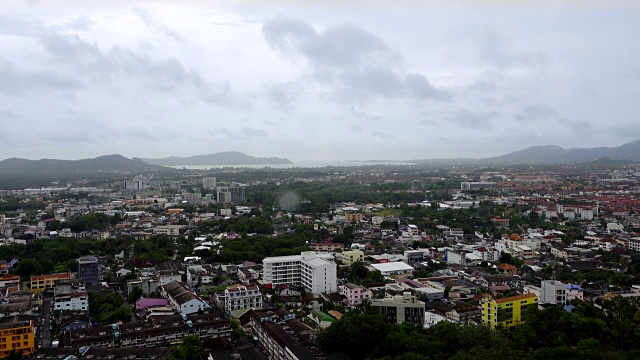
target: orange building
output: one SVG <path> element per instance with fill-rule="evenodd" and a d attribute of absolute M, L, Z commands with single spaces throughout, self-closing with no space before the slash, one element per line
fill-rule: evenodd
<path fill-rule="evenodd" d="M 59 273 L 57 274 L 42 275 L 32 276 L 30 284 L 32 290 L 43 290 L 53 288 L 56 280 L 63 279 L 68 279 L 72 278 L 72 273 Z"/>
<path fill-rule="evenodd" d="M 34 334 L 34 324 L 32 320 L 23 320 L 25 317 L 13 316 L 15 317 L 2 319 L 0 322 L 0 358 L 6 357 L 13 351 L 20 353 L 23 355 L 29 355 L 34 352 L 35 337 Z"/>

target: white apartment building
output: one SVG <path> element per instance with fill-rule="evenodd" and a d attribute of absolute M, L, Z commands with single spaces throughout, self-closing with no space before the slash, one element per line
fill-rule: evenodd
<path fill-rule="evenodd" d="M 72 311 L 89 311 L 88 296 L 84 283 L 78 279 L 64 279 L 62 280 L 58 280 L 54 288 L 54 297 L 53 302 L 54 310 L 63 311 L 61 310 Z"/>
<path fill-rule="evenodd" d="M 88 298 L 88 294 L 84 291 L 77 291 L 69 294 L 61 295 L 55 297 L 54 302 L 54 310 L 79 311 L 89 311 Z"/>
<path fill-rule="evenodd" d="M 236 286 L 225 289 L 225 302 L 224 309 L 226 313 L 230 314 L 237 310 L 248 309 L 258 309 L 262 308 L 262 296 L 258 286 Z"/>
<path fill-rule="evenodd" d="M 215 189 L 217 185 L 216 177 L 203 177 L 202 184 L 202 186 L 206 189 Z"/>
<path fill-rule="evenodd" d="M 292 286 L 301 286 L 314 294 L 337 291 L 337 271 L 332 254 L 321 254 L 313 252 L 304 252 L 299 255 L 276 257 L 271 257 L 263 259 L 263 278 L 266 284 L 271 284 L 275 286 L 282 284 L 286 284 Z"/>
<path fill-rule="evenodd" d="M 541 282 L 541 295 L 539 298 L 539 304 L 545 304 L 562 305 L 566 304 L 566 291 L 567 287 L 566 284 L 556 280 L 545 280 Z"/>

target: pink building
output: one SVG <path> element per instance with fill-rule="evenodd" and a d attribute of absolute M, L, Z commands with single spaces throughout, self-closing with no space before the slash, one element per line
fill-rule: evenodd
<path fill-rule="evenodd" d="M 146 298 L 142 297 L 136 301 L 135 306 L 137 311 L 144 310 L 150 307 L 161 306 L 167 306 L 169 305 L 169 301 L 167 299 L 163 298 Z"/>
<path fill-rule="evenodd" d="M 362 286 L 351 283 L 347 283 L 343 285 L 340 285 L 339 290 L 340 290 L 340 294 L 345 296 L 347 303 L 351 306 L 356 306 L 360 304 L 365 301 L 370 301 L 372 297 L 372 292 Z"/>

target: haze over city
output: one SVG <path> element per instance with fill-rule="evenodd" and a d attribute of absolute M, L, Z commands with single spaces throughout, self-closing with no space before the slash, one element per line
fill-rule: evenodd
<path fill-rule="evenodd" d="M 466 1 L 453 6 L 435 2 L 403 1 L 393 5 L 354 1 L 329 3 L 276 1 L 263 4 L 252 2 L 105 2 L 90 5 L 57 1 L 14 1 L 0 7 L 0 117 L 2 157 L 77 159 L 113 153 L 142 157 L 185 156 L 235 150 L 258 156 L 281 156 L 294 160 L 406 159 L 495 156 L 532 145 L 554 144 L 569 147 L 615 146 L 640 137 L 639 98 L 640 62 L 638 7 L 621 1 L 559 6 L 552 3 L 520 2 L 515 6 L 492 1 L 480 6 Z"/>

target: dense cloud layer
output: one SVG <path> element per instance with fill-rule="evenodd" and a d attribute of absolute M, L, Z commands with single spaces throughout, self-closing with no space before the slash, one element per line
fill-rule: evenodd
<path fill-rule="evenodd" d="M 3 130 L 2 156 L 77 158 L 112 153 L 144 157 L 198 154 L 237 150 L 260 156 L 282 156 L 297 160 L 401 159 L 490 156 L 532 145 L 556 144 L 567 147 L 617 145 L 640 137 L 640 122 L 636 119 L 640 104 L 640 51 L 633 36 L 639 29 L 636 7 L 569 8 L 504 8 L 480 7 L 438 8 L 410 2 L 395 6 L 328 3 L 303 7 L 284 2 L 268 7 L 237 5 L 233 8 L 196 2 L 180 5 L 169 2 L 107 5 L 83 7 L 29 1 L 0 8 L 0 126 Z"/>

